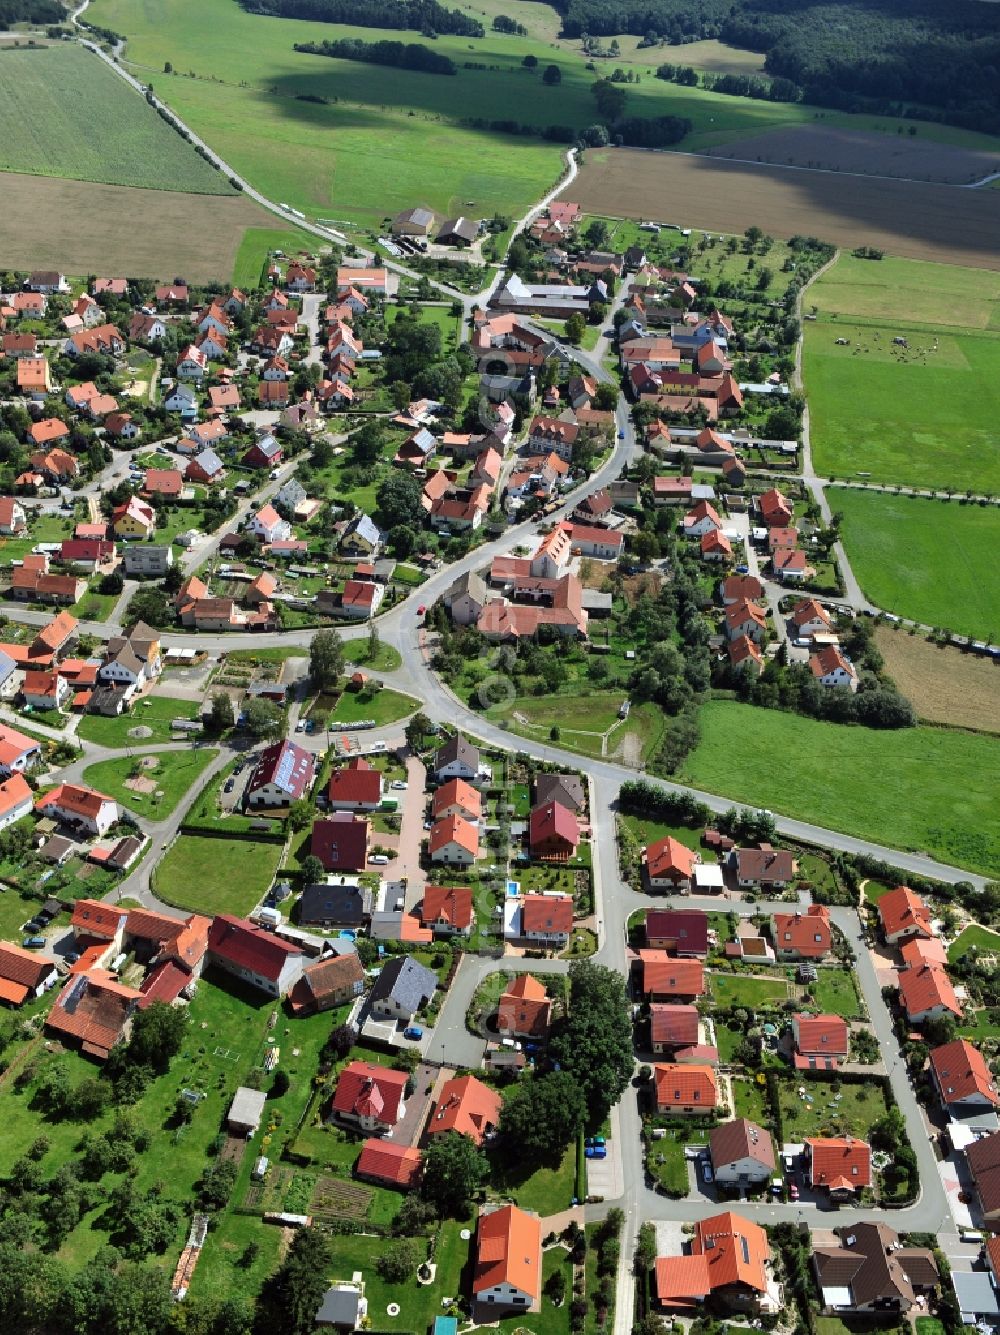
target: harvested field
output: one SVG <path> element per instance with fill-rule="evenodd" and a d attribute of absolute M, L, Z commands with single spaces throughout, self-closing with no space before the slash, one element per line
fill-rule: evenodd
<path fill-rule="evenodd" d="M 886 669 L 899 688 L 912 702 L 920 718 L 928 721 L 1000 733 L 1000 665 L 989 658 L 964 652 L 956 647 L 935 645 L 917 635 L 879 625 L 876 631 L 877 646 L 885 661 Z"/>
<path fill-rule="evenodd" d="M 804 125 L 751 136 L 725 145 L 704 150 L 712 156 L 737 161 L 791 165 L 823 171 L 951 184 L 970 184 L 1000 170 L 1000 155 L 983 150 L 967 149 L 910 136 L 891 135 L 833 127 Z"/>
<path fill-rule="evenodd" d="M 754 224 L 777 237 L 810 234 L 847 249 L 867 244 L 899 256 L 993 269 L 1000 267 L 995 237 L 1000 233 L 1000 192 L 881 179 L 846 178 L 835 173 L 731 163 L 705 156 L 623 149 L 589 150 L 585 164 L 567 192 L 587 213 L 648 219 L 737 234 Z"/>
<path fill-rule="evenodd" d="M 247 228 L 280 227 L 274 216 L 245 197 L 198 195 L 161 190 L 149 190 L 0 172 L 0 194 L 6 206 L 0 212 L 0 251 L 7 267 L 30 270 L 46 264 L 72 274 L 114 271 L 132 276 L 162 278 L 182 273 L 190 282 L 230 282 L 236 256 Z"/>

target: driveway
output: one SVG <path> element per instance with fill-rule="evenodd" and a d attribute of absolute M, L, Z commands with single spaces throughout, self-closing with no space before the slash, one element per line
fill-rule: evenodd
<path fill-rule="evenodd" d="M 393 878 L 399 880 L 406 879 L 406 907 L 408 911 L 423 899 L 426 876 L 420 865 L 420 852 L 423 833 L 426 769 L 420 759 L 410 756 L 406 761 L 406 791 L 395 790 L 395 794 L 402 798 L 402 817 L 396 858 L 392 868 Z"/>

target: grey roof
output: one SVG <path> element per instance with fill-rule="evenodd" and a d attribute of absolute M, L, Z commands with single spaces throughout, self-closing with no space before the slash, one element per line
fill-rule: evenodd
<path fill-rule="evenodd" d="M 4 652 L 0 650 L 0 683 L 6 680 L 12 672 L 16 670 L 16 662 Z"/>
<path fill-rule="evenodd" d="M 454 600 L 467 594 L 477 603 L 484 604 L 488 598 L 488 592 L 485 583 L 480 575 L 474 571 L 468 571 L 458 577 L 448 590 L 445 597 L 449 603 Z"/>
<path fill-rule="evenodd" d="M 331 1325 L 353 1330 L 357 1324 L 359 1316 L 359 1309 L 362 1297 L 357 1289 L 346 1285 L 330 1287 L 324 1295 L 323 1301 L 315 1316 L 315 1325 Z"/>
<path fill-rule="evenodd" d="M 435 756 L 435 770 L 439 770 L 445 766 L 458 761 L 474 771 L 478 770 L 479 764 L 479 750 L 460 734 L 456 733 L 441 746 Z"/>
<path fill-rule="evenodd" d="M 297 917 L 298 922 L 305 925 L 313 923 L 333 922 L 346 927 L 362 925 L 371 912 L 371 889 L 360 885 L 321 882 L 308 885 L 303 892 L 298 904 Z"/>
<path fill-rule="evenodd" d="M 412 1014 L 418 1010 L 421 1004 L 432 996 L 437 986 L 437 975 L 409 955 L 394 957 L 384 966 L 374 983 L 370 995 L 371 1002 L 391 999 L 398 1003 L 402 1009 Z"/>
<path fill-rule="evenodd" d="M 227 1120 L 243 1125 L 258 1126 L 267 1100 L 264 1092 L 244 1087 L 238 1087 L 227 1115 Z"/>
<path fill-rule="evenodd" d="M 125 641 L 111 659 L 104 663 L 101 668 L 117 665 L 136 675 L 142 672 L 143 664 L 138 657 L 130 643 Z"/>
<path fill-rule="evenodd" d="M 433 212 L 425 207 L 418 206 L 398 213 L 394 220 L 397 224 L 407 222 L 423 227 L 429 227 L 433 221 Z"/>
<path fill-rule="evenodd" d="M 218 471 L 222 469 L 223 465 L 222 461 L 219 457 L 213 450 L 206 448 L 199 453 L 191 462 L 196 463 L 205 471 L 210 474 Z"/>
<path fill-rule="evenodd" d="M 383 534 L 373 519 L 366 514 L 362 513 L 355 516 L 351 521 L 345 533 L 345 537 L 355 534 L 362 538 L 372 546 L 381 546 L 383 541 Z"/>
<path fill-rule="evenodd" d="M 968 1272 L 953 1270 L 951 1277 L 960 1306 L 962 1319 L 967 1324 L 974 1324 L 977 1317 L 993 1317 L 1000 1314 L 1000 1304 L 989 1273 L 984 1271 Z"/>
<path fill-rule="evenodd" d="M 257 449 L 267 457 L 271 458 L 282 449 L 279 443 L 271 434 L 267 434 L 259 438 L 255 443 Z"/>
<path fill-rule="evenodd" d="M 461 216 L 457 218 L 446 220 L 442 225 L 438 233 L 438 241 L 447 236 L 456 236 L 465 241 L 471 243 L 477 238 L 479 229 L 477 223 Z"/>
<path fill-rule="evenodd" d="M 535 805 L 543 805 L 552 800 L 557 801 L 573 810 L 579 811 L 584 802 L 584 789 L 582 779 L 577 774 L 539 774 L 535 781 Z"/>
<path fill-rule="evenodd" d="M 583 588 L 581 598 L 581 605 L 585 611 L 595 613 L 610 613 L 613 605 L 613 595 L 596 590 Z"/>

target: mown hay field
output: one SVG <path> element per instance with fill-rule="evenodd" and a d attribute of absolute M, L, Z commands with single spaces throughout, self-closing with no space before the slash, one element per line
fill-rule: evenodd
<path fill-rule="evenodd" d="M 989 658 L 951 646 L 931 643 L 918 634 L 909 634 L 906 630 L 879 626 L 876 632 L 876 643 L 885 661 L 886 669 L 901 691 L 911 700 L 920 718 L 928 721 L 1000 733 L 1000 664 Z"/>
<path fill-rule="evenodd" d="M 72 274 L 119 273 L 134 277 L 172 278 L 177 274 L 197 283 L 231 282 L 239 246 L 248 228 L 281 229 L 277 219 L 241 194 L 225 197 L 150 190 L 14 174 L 0 174 L 0 251 L 7 267 L 22 269 L 48 267 Z"/>
<path fill-rule="evenodd" d="M 153 189 L 182 191 L 211 195 L 230 195 L 234 192 L 226 177 L 212 167 L 101 59 L 78 44 L 66 42 L 42 48 L 0 49 L 0 125 L 4 126 L 0 150 L 0 170 Z"/>

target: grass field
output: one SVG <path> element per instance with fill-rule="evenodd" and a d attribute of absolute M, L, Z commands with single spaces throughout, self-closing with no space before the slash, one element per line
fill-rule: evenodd
<path fill-rule="evenodd" d="M 197 786 L 200 776 L 219 754 L 213 747 L 188 750 L 170 751 L 149 755 L 145 759 L 156 763 L 139 768 L 142 757 L 107 760 L 89 766 L 83 776 L 86 783 L 107 794 L 138 814 L 158 821 L 171 814 L 183 797 Z M 144 794 L 135 792 L 125 785 L 134 772 L 156 783 L 156 791 Z"/>
<path fill-rule="evenodd" d="M 812 1099 L 811 1104 L 797 1094 L 798 1084 L 790 1080 L 779 1081 L 779 1097 L 786 1140 L 797 1141 L 809 1136 L 850 1134 L 867 1140 L 871 1124 L 886 1114 L 886 1104 L 882 1085 L 877 1083 L 842 1083 L 836 1095 L 825 1082 L 809 1081 L 805 1083 L 806 1094 Z"/>
<path fill-rule="evenodd" d="M 159 696 L 147 696 L 139 701 L 132 713 L 113 718 L 87 714 L 82 718 L 78 728 L 79 739 L 117 750 L 129 746 L 138 747 L 172 740 L 171 721 L 175 718 L 190 720 L 198 717 L 199 708 L 196 702 Z M 137 727 L 148 728 L 151 735 L 142 738 L 130 736 L 130 732 Z"/>
<path fill-rule="evenodd" d="M 988 876 L 1000 872 L 1000 838 L 993 817 L 1000 761 L 1000 742 L 988 737 L 923 727 L 874 734 L 868 729 L 824 723 L 800 716 L 727 701 L 712 701 L 700 713 L 702 741 L 682 765 L 681 782 L 890 846 L 919 851 Z M 893 774 L 893 784 L 886 785 L 884 775 Z M 879 765 L 870 763 L 877 747 Z"/>
<path fill-rule="evenodd" d="M 822 1013 L 836 1014 L 848 1020 L 859 1018 L 862 1012 L 853 975 L 846 969 L 830 966 L 819 968 L 816 982 L 811 985 L 813 1000 Z"/>
<path fill-rule="evenodd" d="M 76 43 L 62 43 L 39 49 L 0 50 L 0 122 L 6 127 L 0 154 L 0 170 L 128 186 L 219 195 L 234 193 L 226 177 L 209 166 L 142 98 L 97 57 Z"/>
<path fill-rule="evenodd" d="M 778 1006 L 790 997 L 788 982 L 782 978 L 764 978 L 751 975 L 711 973 L 710 978 L 711 999 L 718 1005 L 724 1007 L 743 1006 L 751 1008 Z"/>
<path fill-rule="evenodd" d="M 488 31 L 482 39 L 440 36 L 434 46 L 459 66 L 453 78 L 395 69 L 389 79 L 364 65 L 294 52 L 292 43 L 358 35 L 371 41 L 371 30 L 249 15 L 227 0 L 96 0 L 89 17 L 128 36 L 126 57 L 138 71 L 156 71 L 155 90 L 222 155 L 266 193 L 320 220 L 375 226 L 386 216 L 418 200 L 441 213 L 498 211 L 516 216 L 554 182 L 560 171 L 561 150 L 532 137 L 512 139 L 466 129 L 457 122 L 471 113 L 490 120 L 511 118 L 540 128 L 554 123 L 581 128 L 595 119 L 590 89 L 595 77 L 577 43 L 553 45 L 552 13 L 541 6 L 530 37 L 512 37 Z M 643 77 L 627 87 L 627 112 L 642 116 L 669 114 L 691 117 L 696 130 L 684 148 L 704 148 L 752 133 L 813 121 L 813 108 L 721 96 L 649 77 L 653 51 L 637 53 L 634 38 L 614 65 L 630 66 Z M 561 66 L 562 82 L 553 89 L 521 64 L 526 55 Z M 827 115 L 828 123 L 866 130 L 897 128 L 892 119 Z M 708 67 L 753 57 L 724 51 L 713 42 L 700 54 Z M 978 148 L 994 147 L 986 136 L 968 135 Z M 177 72 L 172 77 L 159 74 L 169 59 Z M 389 34 L 410 42 L 413 33 Z"/>
<path fill-rule="evenodd" d="M 832 510 L 843 513 L 842 536 L 849 560 L 866 596 L 880 609 L 936 627 L 994 642 L 1000 635 L 1000 587 L 991 576 L 1000 541 L 1000 510 L 990 507 L 842 488 L 827 491 Z"/>
<path fill-rule="evenodd" d="M 415 698 L 387 688 L 372 690 L 367 686 L 359 691 L 344 691 L 329 719 L 329 726 L 333 729 L 339 724 L 370 719 L 380 726 L 392 723 L 407 717 L 419 708 L 420 702 Z"/>
<path fill-rule="evenodd" d="M 948 954 L 949 963 L 961 959 L 971 948 L 975 948 L 982 954 L 1000 954 L 1000 935 L 978 924 L 970 924 L 962 930 L 958 937 L 949 945 Z"/>
<path fill-rule="evenodd" d="M 294 254 L 299 247 L 311 251 L 317 240 L 309 233 L 289 228 L 274 227 L 249 227 L 244 233 L 235 257 L 232 278 L 234 284 L 245 289 L 262 286 L 264 268 L 271 252 L 280 250 L 287 254 Z"/>
<path fill-rule="evenodd" d="M 813 460 L 819 474 L 848 477 L 863 471 L 877 481 L 987 491 L 1000 487 L 1000 463 L 992 446 L 993 426 L 1000 408 L 1000 272 L 890 258 L 874 263 L 843 254 L 810 290 L 806 301 L 819 320 L 806 324 L 802 371 L 810 401 Z M 907 348 L 894 344 L 895 338 L 906 338 Z"/>
<path fill-rule="evenodd" d="M 1000 733 L 1000 666 L 994 660 L 947 645 L 932 643 L 919 635 L 881 625 L 876 630 L 876 644 L 883 657 L 887 671 L 902 692 L 911 700 L 920 718 L 928 721 Z"/>
<path fill-rule="evenodd" d="M 154 873 L 155 889 L 164 899 L 178 907 L 205 914 L 230 913 L 243 916 L 251 910 L 270 886 L 279 862 L 282 846 L 278 844 L 182 834 L 170 847 Z"/>
<path fill-rule="evenodd" d="M 245 230 L 274 220 L 271 214 L 243 195 L 196 195 L 161 189 L 143 189 L 21 174 L 0 174 L 0 194 L 6 206 L 0 210 L 0 250 L 7 265 L 27 270 L 49 263 L 72 275 L 113 271 L 132 276 L 157 278 L 182 272 L 192 283 L 229 283 L 238 249 Z M 189 242 L 192 232 L 200 238 L 196 247 Z M 23 226 L 25 216 L 33 219 L 30 229 Z"/>

